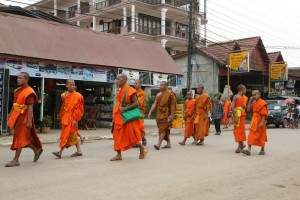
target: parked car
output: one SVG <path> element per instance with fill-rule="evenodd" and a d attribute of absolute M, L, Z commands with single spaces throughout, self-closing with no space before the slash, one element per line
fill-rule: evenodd
<path fill-rule="evenodd" d="M 283 128 L 287 127 L 288 122 L 287 120 L 288 106 L 285 104 L 273 103 L 269 105 L 268 106 L 268 114 L 267 125 L 269 125 L 274 124 L 278 129 L 280 126 L 280 124 Z"/>

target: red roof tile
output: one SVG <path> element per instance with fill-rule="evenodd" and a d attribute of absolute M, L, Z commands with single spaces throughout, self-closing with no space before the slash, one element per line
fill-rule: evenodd
<path fill-rule="evenodd" d="M 271 63 L 272 62 L 283 62 L 284 60 L 280 51 L 276 52 L 272 52 L 268 53 L 268 55 Z"/>
<path fill-rule="evenodd" d="M 182 74 L 181 70 L 177 67 L 175 62 L 163 47 L 157 43 L 128 38 L 105 33 L 94 32 L 90 30 L 61 24 L 38 19 L 29 18 L 5 13 L 0 13 L 0 53 L 27 57 L 84 64 L 108 66 L 166 73 Z"/>

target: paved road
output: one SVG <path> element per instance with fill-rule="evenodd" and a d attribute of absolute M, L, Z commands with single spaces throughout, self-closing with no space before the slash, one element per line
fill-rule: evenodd
<path fill-rule="evenodd" d="M 157 136 L 148 136 L 150 153 L 145 160 L 138 160 L 138 150 L 134 149 L 124 152 L 123 161 L 113 162 L 108 161 L 114 154 L 111 140 L 93 141 L 82 146 L 84 154 L 83 158 L 72 158 L 68 157 L 74 152 L 73 148 L 66 150 L 61 160 L 57 160 L 50 153 L 57 149 L 57 144 L 49 144 L 44 146 L 45 151 L 40 161 L 32 163 L 33 156 L 31 151 L 26 149 L 23 153 L 20 167 L 10 168 L 0 167 L 0 199 L 7 200 L 14 199 L 49 200 L 58 199 L 67 200 L 71 199 L 102 200 L 114 200 L 118 199 L 131 200 L 139 199 L 164 200 L 184 199 L 223 200 L 258 200 L 265 199 L 280 200 L 284 199 L 293 200 L 300 199 L 300 130 L 282 129 L 269 129 L 269 141 L 266 148 L 267 155 L 263 156 L 257 155 L 260 149 L 254 148 L 253 155 L 249 157 L 233 153 L 236 147 L 231 133 L 225 132 L 220 136 L 210 135 L 206 141 L 206 146 L 202 147 L 189 145 L 183 146 L 177 145 L 182 136 L 172 136 L 173 149 L 155 151 L 152 146 L 157 141 Z M 1 167 L 12 157 L 13 153 L 9 151 L 8 147 L 1 147 L 0 163 Z"/>

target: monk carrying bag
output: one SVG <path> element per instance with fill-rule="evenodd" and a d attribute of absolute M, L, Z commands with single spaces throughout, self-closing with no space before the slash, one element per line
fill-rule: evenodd
<path fill-rule="evenodd" d="M 123 120 L 125 124 L 126 123 L 140 118 L 143 118 L 143 116 L 139 108 L 140 107 L 136 107 L 136 108 L 129 110 L 126 111 L 122 113 Z M 126 107 L 127 106 L 131 104 L 126 105 L 125 103 L 128 90 L 127 88 L 123 96 L 122 103 L 122 107 Z"/>

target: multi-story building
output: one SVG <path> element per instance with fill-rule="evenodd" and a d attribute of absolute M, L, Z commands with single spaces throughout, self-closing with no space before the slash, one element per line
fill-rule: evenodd
<path fill-rule="evenodd" d="M 42 0 L 27 7 L 28 10 L 36 9 L 51 13 L 56 16 L 82 27 L 91 29 L 95 31 L 101 31 L 145 40 L 149 40 L 159 42 L 172 54 L 176 52 L 186 51 L 188 44 L 189 5 L 189 0 Z M 205 0 L 196 0 L 193 17 L 194 24 L 197 41 L 200 41 L 201 33 L 207 22 L 204 11 Z"/>

